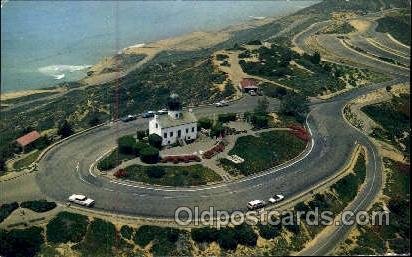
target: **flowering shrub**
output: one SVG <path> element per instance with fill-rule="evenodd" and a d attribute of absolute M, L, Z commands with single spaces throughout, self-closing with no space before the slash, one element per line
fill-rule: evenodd
<path fill-rule="evenodd" d="M 301 126 L 296 124 L 294 124 L 288 127 L 292 130 L 290 130 L 290 133 L 294 135 L 298 138 L 306 142 L 309 141 L 310 136 L 304 127 Z"/>
<path fill-rule="evenodd" d="M 121 169 L 117 170 L 114 174 L 115 177 L 119 179 L 119 178 L 123 178 L 127 177 L 127 173 L 124 169 Z"/>
<path fill-rule="evenodd" d="M 195 155 L 182 155 L 180 156 L 166 156 L 162 158 L 161 162 L 164 163 L 170 162 L 176 164 L 180 163 L 181 162 L 189 163 L 190 162 L 200 162 L 201 160 L 199 156 Z"/>
<path fill-rule="evenodd" d="M 223 152 L 225 147 L 223 143 L 221 142 L 219 143 L 209 150 L 207 151 L 203 154 L 203 158 L 209 159 L 211 158 L 218 153 Z"/>

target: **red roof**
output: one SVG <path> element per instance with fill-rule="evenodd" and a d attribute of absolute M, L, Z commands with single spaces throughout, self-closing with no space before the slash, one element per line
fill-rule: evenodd
<path fill-rule="evenodd" d="M 40 138 L 40 136 L 39 132 L 35 131 L 33 131 L 21 137 L 16 140 L 19 145 L 23 147 L 33 142 L 39 138 Z"/>
<path fill-rule="evenodd" d="M 245 78 L 240 82 L 240 86 L 243 88 L 257 88 L 257 85 L 256 80 L 249 78 Z"/>

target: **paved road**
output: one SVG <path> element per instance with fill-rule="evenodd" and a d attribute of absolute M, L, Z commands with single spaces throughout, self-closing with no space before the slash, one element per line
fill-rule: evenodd
<path fill-rule="evenodd" d="M 364 185 L 353 202 L 344 209 L 352 212 L 356 215 L 359 211 L 367 210 L 381 190 L 383 182 L 382 173 L 382 160 L 375 145 L 365 135 L 358 131 L 356 140 L 366 148 L 367 160 L 366 180 Z M 370 69 L 390 75 L 396 79 L 388 83 L 410 82 L 409 69 L 394 66 L 387 63 L 370 58 L 357 52 L 344 47 L 341 43 L 335 36 L 330 35 L 322 36 L 319 41 L 323 47 L 330 51 L 335 55 L 341 57 L 351 60 L 356 60 L 360 65 L 369 67 Z M 298 255 L 307 256 L 316 256 L 329 254 L 336 246 L 340 242 L 345 239 L 350 230 L 353 228 L 353 225 L 345 225 L 341 224 L 333 227 L 329 231 L 320 234 L 315 243 L 301 251 Z M 306 37 L 314 33 L 327 24 L 327 21 L 316 25 L 301 34 L 295 39 L 295 43 L 302 49 L 310 51 L 304 43 Z M 393 58 L 393 54 L 381 50 L 372 45 L 359 40 L 359 36 L 354 39 L 358 46 L 370 52 L 379 54 L 384 57 Z M 338 97 L 331 100 L 332 104 L 337 101 L 343 98 L 348 99 L 352 99 L 369 91 L 374 90 L 382 86 L 378 84 L 371 87 L 363 88 Z M 375 33 L 376 23 L 367 34 L 374 35 L 378 38 L 380 43 L 387 42 L 381 33 Z M 392 41 L 388 47 L 395 48 Z"/>

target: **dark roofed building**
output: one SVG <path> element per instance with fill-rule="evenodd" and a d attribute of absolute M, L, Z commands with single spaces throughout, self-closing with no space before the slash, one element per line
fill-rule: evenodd
<path fill-rule="evenodd" d="M 258 92 L 259 88 L 257 85 L 257 81 L 255 79 L 249 78 L 245 78 L 243 79 L 242 79 L 239 85 L 240 88 L 242 92 L 248 93 L 249 91 L 254 90 L 256 92 Z"/>

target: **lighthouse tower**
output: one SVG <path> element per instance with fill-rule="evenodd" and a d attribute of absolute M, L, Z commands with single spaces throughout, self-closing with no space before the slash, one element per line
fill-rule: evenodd
<path fill-rule="evenodd" d="M 178 95 L 174 93 L 172 94 L 171 94 L 168 100 L 167 107 L 168 105 L 168 115 L 173 119 L 180 119 L 182 116 L 182 106 Z"/>

